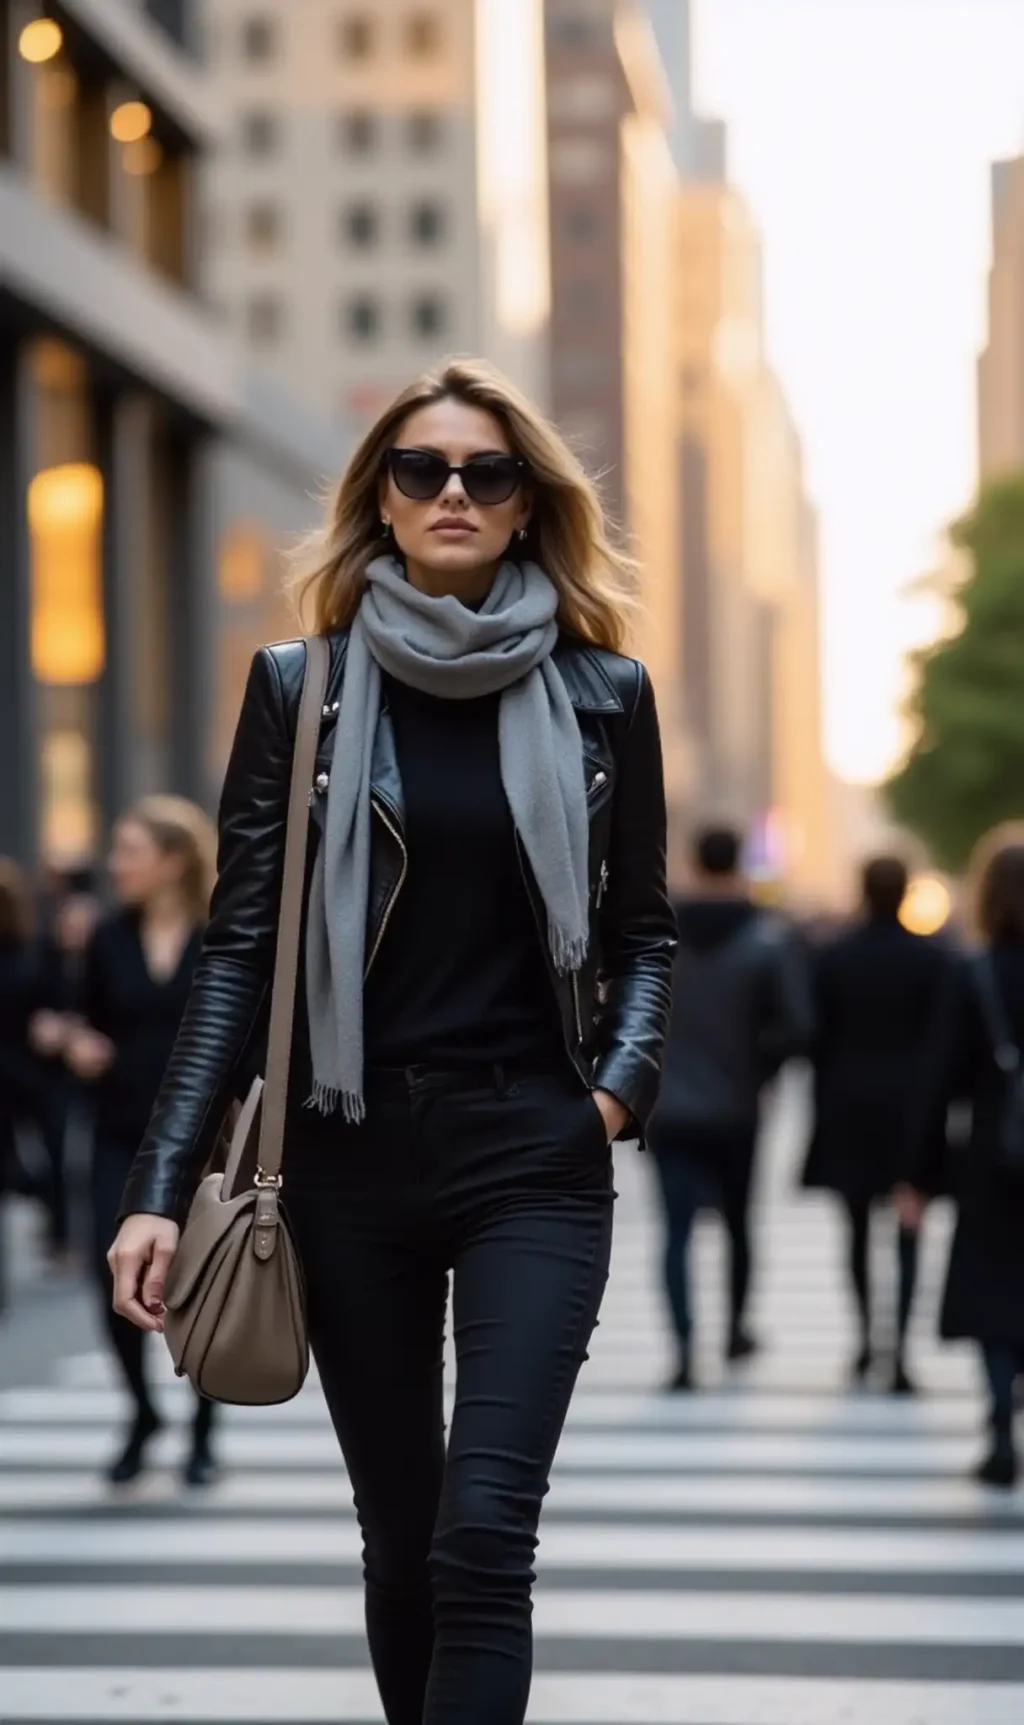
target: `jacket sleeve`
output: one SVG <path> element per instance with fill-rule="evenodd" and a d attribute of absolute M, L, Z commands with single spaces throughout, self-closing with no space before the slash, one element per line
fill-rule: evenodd
<path fill-rule="evenodd" d="M 772 950 L 767 979 L 768 985 L 760 1040 L 766 1079 L 774 1077 L 787 1061 L 809 1052 L 813 1043 L 814 1016 L 809 957 L 800 939 L 792 930 L 781 928 L 777 941 Z"/>
<path fill-rule="evenodd" d="M 145 1212 L 182 1220 L 234 1093 L 237 1074 L 262 1018 L 272 975 L 281 885 L 293 745 L 278 667 L 271 652 L 264 648 L 253 659 L 222 793 L 219 815 L 218 878 L 189 1000 L 147 1131 L 132 1167 L 122 1199 L 120 1216 Z"/>
<path fill-rule="evenodd" d="M 921 1061 L 915 1104 L 910 1120 L 899 1177 L 925 1193 L 939 1193 L 947 1188 L 948 1178 L 950 1110 L 959 1105 L 966 1106 L 972 1098 L 982 1050 L 969 961 L 959 955 L 949 961 Z"/>
<path fill-rule="evenodd" d="M 639 666 L 637 693 L 619 761 L 608 851 L 608 885 L 601 911 L 601 974 L 603 1001 L 597 1027 L 597 1057 L 593 1079 L 595 1088 L 606 1089 L 625 1105 L 642 1133 L 657 1100 L 670 1013 L 676 926 L 666 888 L 666 812 L 660 736 L 653 689 L 647 671 Z M 628 1126 L 620 1136 L 632 1136 Z"/>

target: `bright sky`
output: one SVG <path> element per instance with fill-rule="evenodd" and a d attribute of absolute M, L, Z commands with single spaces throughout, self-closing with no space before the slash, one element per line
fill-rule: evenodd
<path fill-rule="evenodd" d="M 811 490 L 822 521 L 827 751 L 835 767 L 849 778 L 877 777 L 898 752 L 902 653 L 932 626 L 928 608 L 900 596 L 906 582 L 935 565 L 939 531 L 970 497 L 976 476 L 974 360 L 983 338 L 990 240 L 988 164 L 995 158 L 1024 151 L 1024 0 L 694 0 L 698 103 L 729 121 L 731 176 L 746 195 L 764 234 L 768 342 L 804 437 Z"/>

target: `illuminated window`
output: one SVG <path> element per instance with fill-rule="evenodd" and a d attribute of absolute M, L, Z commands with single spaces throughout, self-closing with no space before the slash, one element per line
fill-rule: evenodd
<path fill-rule="evenodd" d="M 274 21 L 267 17 L 255 17 L 244 21 L 242 28 L 242 56 L 251 64 L 266 64 L 273 58 L 276 50 L 276 33 Z"/>
<path fill-rule="evenodd" d="M 339 36 L 340 46 L 343 57 L 354 60 L 363 60 L 369 57 L 373 49 L 373 24 L 369 17 L 360 15 L 344 19 L 340 25 Z"/>
<path fill-rule="evenodd" d="M 409 54 L 417 58 L 428 58 L 436 55 L 440 48 L 441 36 L 439 20 L 434 12 L 421 11 L 414 14 L 407 22 L 405 34 L 407 50 Z"/>
<path fill-rule="evenodd" d="M 42 684 L 79 685 L 97 681 L 104 668 L 106 647 L 103 600 L 102 563 L 103 483 L 99 470 L 87 462 L 74 462 L 42 469 L 29 483 L 27 500 L 31 547 L 31 587 L 32 599 L 31 650 L 33 674 Z"/>

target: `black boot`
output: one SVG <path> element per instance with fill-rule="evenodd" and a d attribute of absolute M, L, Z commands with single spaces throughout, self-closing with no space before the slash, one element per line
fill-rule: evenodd
<path fill-rule="evenodd" d="M 854 1385 L 863 1384 L 870 1374 L 873 1363 L 873 1357 L 870 1342 L 865 1340 L 851 1367 L 851 1379 Z"/>
<path fill-rule="evenodd" d="M 731 1329 L 727 1349 L 728 1362 L 735 1363 L 749 1359 L 758 1352 L 759 1344 L 741 1322 L 736 1322 Z"/>
<path fill-rule="evenodd" d="M 917 1386 L 907 1373 L 904 1359 L 902 1354 L 897 1354 L 894 1362 L 892 1375 L 889 1386 L 891 1394 L 899 1396 L 913 1396 L 917 1394 Z"/>
<path fill-rule="evenodd" d="M 666 1388 L 669 1392 L 678 1393 L 690 1392 L 696 1387 L 693 1376 L 691 1348 L 688 1340 L 680 1342 L 677 1370 L 667 1383 Z"/>
<path fill-rule="evenodd" d="M 975 1470 L 974 1477 L 979 1483 L 1004 1489 L 1012 1489 L 1016 1484 L 1020 1474 L 1019 1459 L 1014 1448 L 1012 1432 L 997 1431 L 994 1436 L 992 1449 Z"/>
<path fill-rule="evenodd" d="M 187 1487 L 195 1489 L 207 1488 L 214 1483 L 219 1471 L 213 1451 L 211 1439 L 214 1404 L 207 1400 L 200 1400 L 193 1423 L 191 1450 L 183 1472 L 183 1481 Z"/>
<path fill-rule="evenodd" d="M 132 1482 L 144 1471 L 146 1447 L 162 1426 L 160 1418 L 152 1407 L 143 1407 L 138 1412 L 123 1450 L 107 1470 L 107 1480 L 114 1485 L 124 1485 Z"/>

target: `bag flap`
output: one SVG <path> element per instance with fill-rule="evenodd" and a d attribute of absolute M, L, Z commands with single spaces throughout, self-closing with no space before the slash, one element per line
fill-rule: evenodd
<path fill-rule="evenodd" d="M 167 1275 L 164 1302 L 168 1309 L 177 1309 L 186 1302 L 226 1235 L 239 1224 L 248 1227 L 255 1204 L 255 1190 L 242 1191 L 237 1198 L 224 1199 L 221 1195 L 224 1176 L 213 1173 L 200 1184 L 177 1250 Z"/>

